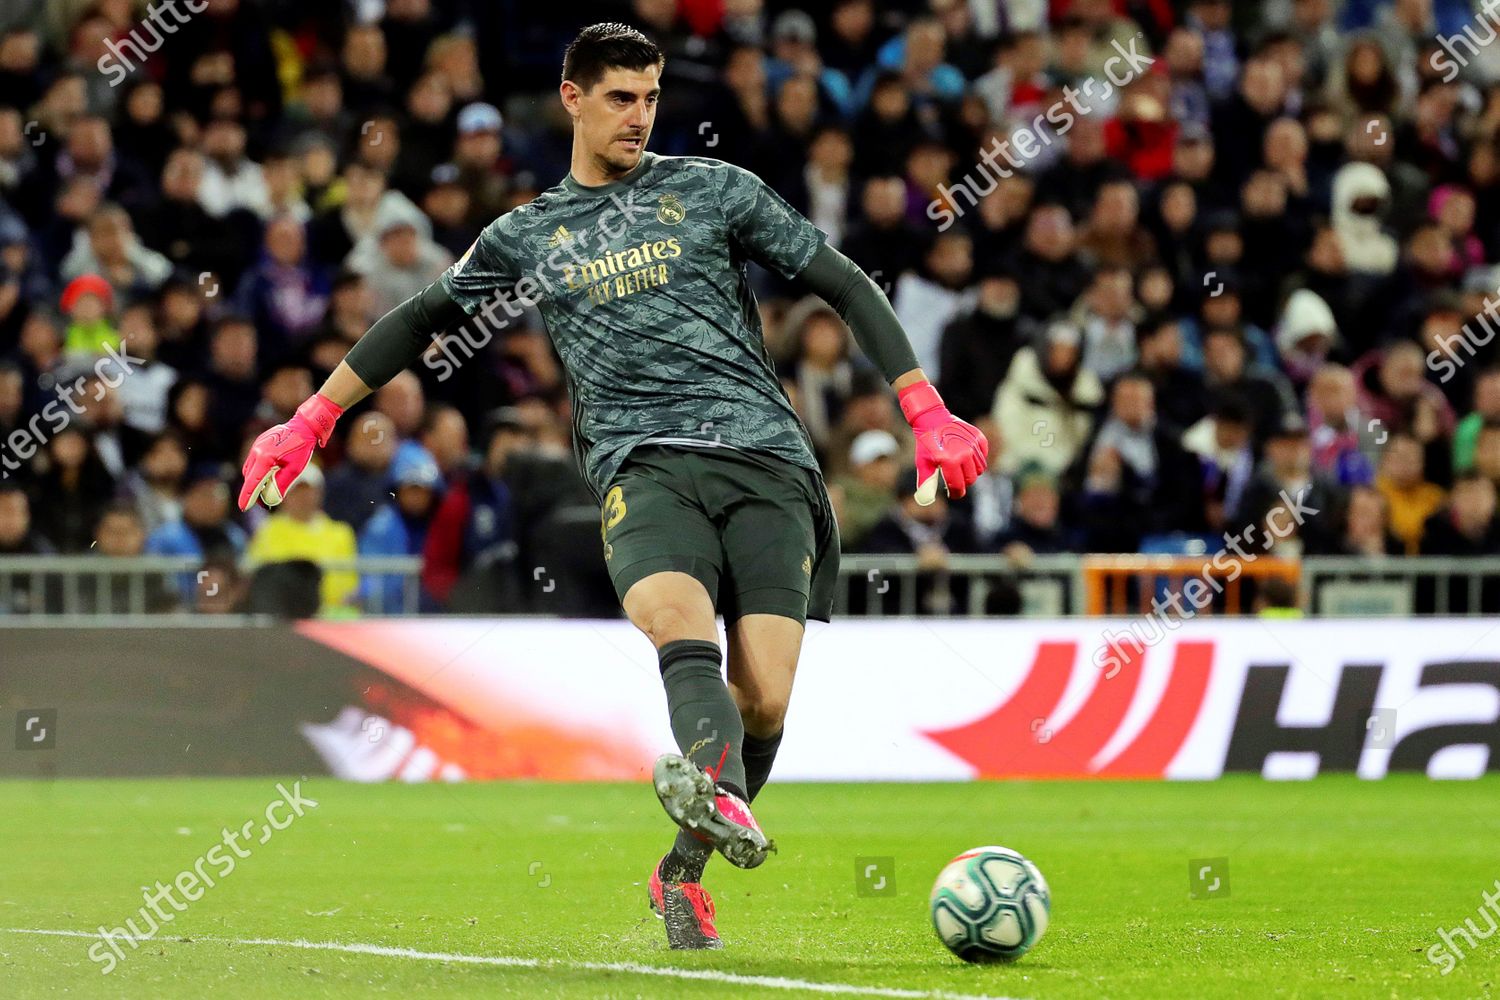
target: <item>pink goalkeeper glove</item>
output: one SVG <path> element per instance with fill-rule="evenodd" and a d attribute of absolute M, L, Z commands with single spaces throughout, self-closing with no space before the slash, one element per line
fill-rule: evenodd
<path fill-rule="evenodd" d="M 315 394 L 304 402 L 289 420 L 262 433 L 252 445 L 242 470 L 244 481 L 239 498 L 240 510 L 248 510 L 259 498 L 269 507 L 278 506 L 306 467 L 315 448 L 326 445 L 337 420 L 344 410 L 320 394 Z"/>
<path fill-rule="evenodd" d="M 931 504 L 937 497 L 937 473 L 941 472 L 949 498 L 960 498 L 987 467 L 988 443 L 982 432 L 972 425 L 953 416 L 932 384 L 924 381 L 901 390 L 898 395 L 902 411 L 915 434 L 918 483 L 915 499 L 923 506 Z"/>

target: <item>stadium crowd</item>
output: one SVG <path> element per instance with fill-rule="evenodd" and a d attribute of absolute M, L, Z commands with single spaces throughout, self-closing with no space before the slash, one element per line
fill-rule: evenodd
<path fill-rule="evenodd" d="M 1444 40 L 1494 24 L 1453 0 L 999 0 L 642 0 L 545 6 L 514 0 L 202 0 L 164 10 L 131 0 L 11 0 L 0 20 L 0 554 L 203 555 L 226 596 L 211 597 L 191 579 L 162 585 L 158 602 L 214 609 L 244 598 L 239 568 L 372 555 L 422 555 L 421 604 L 430 610 L 536 606 L 534 580 L 597 563 L 598 506 L 573 467 L 564 376 L 536 313 L 471 327 L 462 353 L 434 351 L 344 419 L 333 445 L 276 512 L 238 513 L 232 498 L 244 449 L 257 433 L 289 417 L 375 319 L 438 276 L 493 218 L 555 184 L 567 170 L 569 131 L 555 94 L 562 47 L 582 23 L 623 19 L 649 33 L 668 54 L 653 150 L 731 160 L 757 172 L 882 285 L 949 406 L 989 435 L 992 465 L 965 501 L 920 507 L 911 500 L 910 445 L 892 397 L 830 307 L 755 268 L 767 346 L 823 461 L 847 552 L 916 553 L 928 568 L 959 552 L 1031 554 L 1162 551 L 1259 525 L 1280 555 L 1500 554 L 1500 359 L 1491 335 L 1500 284 L 1500 52 Z M 313 584 L 322 610 L 399 608 L 399 580 L 329 571 Z M 1319 513 L 1267 526 L 1266 516 L 1290 496 Z M 607 580 L 577 613 L 612 609 Z M 1110 59 L 1128 50 L 1141 70 L 1126 79 Z"/>

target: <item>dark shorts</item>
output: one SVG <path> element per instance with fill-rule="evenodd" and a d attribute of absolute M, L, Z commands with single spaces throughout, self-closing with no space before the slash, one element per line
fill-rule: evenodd
<path fill-rule="evenodd" d="M 769 613 L 804 621 L 829 621 L 837 582 L 840 546 L 838 532 L 825 487 L 819 474 L 773 456 L 727 448 L 674 447 L 646 444 L 635 448 L 610 483 L 600 515 L 606 565 L 621 602 L 632 585 L 647 576 L 664 571 L 684 572 L 701 581 L 727 624 L 747 614 Z"/>

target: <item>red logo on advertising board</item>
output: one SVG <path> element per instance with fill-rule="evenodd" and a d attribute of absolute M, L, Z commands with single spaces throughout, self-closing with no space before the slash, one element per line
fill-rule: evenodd
<path fill-rule="evenodd" d="M 988 715 L 959 727 L 922 733 L 975 767 L 979 777 L 1062 777 L 1159 778 L 1184 744 L 1204 702 L 1212 672 L 1213 642 L 1187 640 L 1177 643 L 1167 686 L 1146 724 L 1127 746 L 1104 762 L 1096 759 L 1120 727 L 1140 685 L 1145 651 L 1138 646 L 1114 644 L 1110 647 L 1120 666 L 1112 677 L 1101 672 L 1085 701 L 1066 723 L 1054 731 L 1045 725 L 1059 706 L 1072 674 L 1078 669 L 1077 642 L 1041 642 L 1025 680 L 1012 696 Z"/>

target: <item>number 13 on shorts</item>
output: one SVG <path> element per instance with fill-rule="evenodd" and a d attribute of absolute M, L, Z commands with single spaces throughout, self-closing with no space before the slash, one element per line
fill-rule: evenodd
<path fill-rule="evenodd" d="M 613 552 L 607 537 L 608 530 L 618 524 L 625 516 L 628 509 L 623 497 L 622 487 L 614 486 L 608 492 L 604 500 L 601 510 L 601 538 L 604 543 L 604 556 L 607 561 L 611 559 Z"/>

